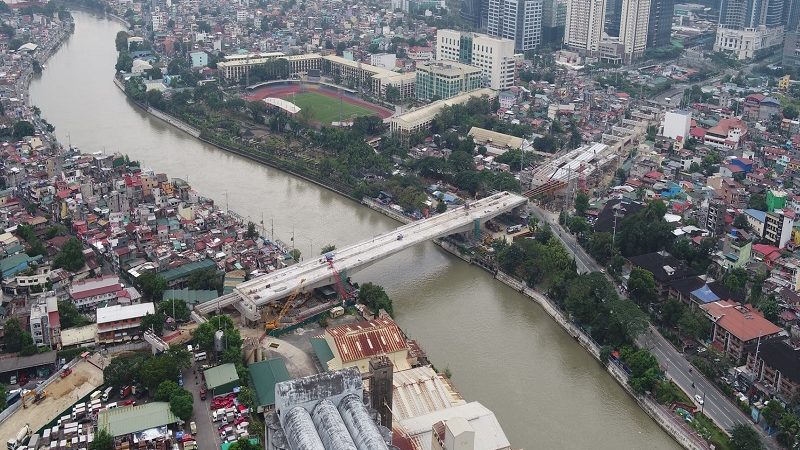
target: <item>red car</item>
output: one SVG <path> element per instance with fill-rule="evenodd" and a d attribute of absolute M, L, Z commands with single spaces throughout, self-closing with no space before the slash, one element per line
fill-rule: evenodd
<path fill-rule="evenodd" d="M 201 388 L 200 392 L 200 396 L 201 400 L 206 400 L 207 395 L 207 391 L 205 388 Z"/>
<path fill-rule="evenodd" d="M 132 399 L 129 399 L 122 401 L 117 405 L 122 406 L 131 406 L 136 404 L 136 402 Z"/>

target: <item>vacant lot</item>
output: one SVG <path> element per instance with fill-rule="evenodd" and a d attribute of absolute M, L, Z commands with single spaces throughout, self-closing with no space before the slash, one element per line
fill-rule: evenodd
<path fill-rule="evenodd" d="M 47 424 L 80 399 L 90 393 L 103 383 L 103 371 L 88 361 L 81 361 L 73 367 L 71 374 L 50 384 L 45 390 L 47 394 L 46 398 L 37 404 L 31 404 L 26 408 L 20 409 L 0 425 L 0 436 L 12 436 L 26 424 L 30 424 L 31 428 L 35 431 Z M 92 362 L 103 368 L 107 363 L 98 355 L 92 355 Z"/>

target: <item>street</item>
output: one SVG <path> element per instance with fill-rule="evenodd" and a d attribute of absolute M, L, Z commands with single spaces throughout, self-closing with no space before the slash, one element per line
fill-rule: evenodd
<path fill-rule="evenodd" d="M 726 397 L 713 383 L 696 370 L 676 348 L 660 334 L 656 328 L 650 325 L 648 332 L 642 334 L 635 340 L 638 345 L 649 350 L 657 359 L 667 377 L 672 380 L 692 398 L 696 395 L 705 396 L 703 408 L 703 412 L 720 427 L 727 430 L 738 424 L 754 424 L 749 419 L 730 398 Z M 530 205 L 531 212 L 542 221 L 549 224 L 553 232 L 565 246 L 568 251 L 574 256 L 579 272 L 584 273 L 594 271 L 600 271 L 602 267 L 589 256 L 570 233 L 564 230 L 558 223 L 558 216 L 535 205 Z M 759 427 L 753 426 L 762 436 L 765 445 L 769 448 L 778 448 L 775 441 L 766 437 Z M 620 291 L 621 296 L 625 295 Z"/>
<path fill-rule="evenodd" d="M 220 441 L 217 424 L 212 421 L 210 407 L 210 396 L 205 400 L 200 400 L 200 389 L 202 381 L 200 376 L 199 369 L 193 361 L 191 367 L 183 371 L 184 384 L 184 388 L 191 392 L 194 399 L 192 420 L 195 421 L 197 428 L 197 433 L 195 437 L 199 450 L 214 449 L 220 448 Z M 189 428 L 188 423 L 184 429 Z M 196 370 L 195 374 L 192 370 Z"/>

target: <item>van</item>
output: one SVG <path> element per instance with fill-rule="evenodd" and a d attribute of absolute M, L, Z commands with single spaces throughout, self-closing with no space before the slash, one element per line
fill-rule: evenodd
<path fill-rule="evenodd" d="M 107 402 L 108 401 L 113 390 L 113 386 L 108 386 L 103 392 L 102 396 L 102 400 L 103 402 Z"/>
<path fill-rule="evenodd" d="M 193 435 L 197 433 L 197 427 L 195 422 L 193 421 L 191 422 L 190 423 L 190 430 Z"/>
<path fill-rule="evenodd" d="M 187 347 L 187 351 L 190 353 L 194 352 L 193 351 L 193 346 L 190 344 L 188 344 Z"/>
<path fill-rule="evenodd" d="M 116 408 L 118 406 L 116 402 L 114 402 L 107 404 L 106 407 L 107 410 L 110 409 Z"/>
<path fill-rule="evenodd" d="M 195 361 L 198 362 L 204 361 L 207 359 L 207 355 L 206 352 L 199 352 L 194 355 L 195 357 Z"/>
<path fill-rule="evenodd" d="M 220 420 L 224 417 L 225 413 L 224 409 L 218 409 L 212 412 L 212 418 L 215 422 Z"/>
<path fill-rule="evenodd" d="M 102 396 L 103 392 L 99 390 L 95 391 L 90 395 L 90 401 L 94 402 L 95 400 L 99 400 Z"/>

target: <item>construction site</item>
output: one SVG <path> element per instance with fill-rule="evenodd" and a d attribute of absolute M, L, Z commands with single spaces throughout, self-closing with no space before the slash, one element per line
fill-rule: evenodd
<path fill-rule="evenodd" d="M 615 173 L 644 139 L 650 126 L 659 122 L 660 109 L 648 106 L 641 106 L 630 113 L 631 119 L 623 119 L 619 126 L 612 126 L 609 132 L 603 133 L 601 142 L 587 144 L 566 153 L 558 155 L 541 165 L 520 174 L 520 182 L 527 189 L 523 195 L 540 201 L 544 204 L 555 204 L 569 206 L 577 192 L 586 192 L 599 187 L 607 187 L 612 182 Z"/>

